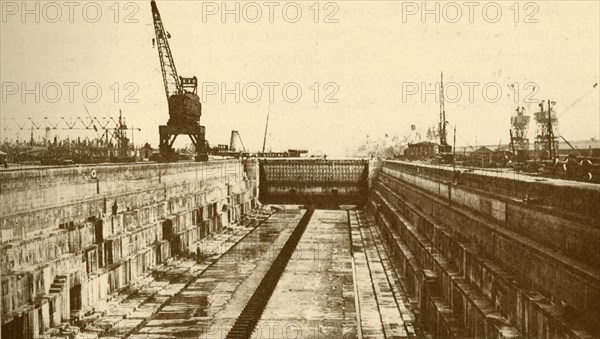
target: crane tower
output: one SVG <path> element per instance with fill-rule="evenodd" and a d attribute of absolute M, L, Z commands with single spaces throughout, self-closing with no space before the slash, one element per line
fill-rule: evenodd
<path fill-rule="evenodd" d="M 528 157 L 529 145 L 529 140 L 527 136 L 527 133 L 530 121 L 530 116 L 525 115 L 525 107 L 517 107 L 516 114 L 511 117 L 511 122 L 512 128 L 510 132 L 511 138 L 511 143 L 513 150 L 514 155 L 518 161 L 525 161 Z"/>
<path fill-rule="evenodd" d="M 557 103 L 548 99 L 547 101 L 543 101 L 539 104 L 540 110 L 534 114 L 534 118 L 537 124 L 537 133 L 534 146 L 535 146 L 535 151 L 542 160 L 552 160 L 557 154 L 559 144 L 557 135 L 559 135 L 558 130 L 558 118 L 553 106 Z"/>
<path fill-rule="evenodd" d="M 188 135 L 195 148 L 197 161 L 208 161 L 207 148 L 207 142 L 205 138 L 205 127 L 200 125 L 201 105 L 197 91 L 198 81 L 196 77 L 187 78 L 178 76 L 172 53 L 168 41 L 170 34 L 164 30 L 162 19 L 155 1 L 151 0 L 151 6 L 156 37 L 155 42 L 157 46 L 170 117 L 166 125 L 159 126 L 160 141 L 159 148 L 162 159 L 167 161 L 177 159 L 172 147 L 178 135 Z"/>

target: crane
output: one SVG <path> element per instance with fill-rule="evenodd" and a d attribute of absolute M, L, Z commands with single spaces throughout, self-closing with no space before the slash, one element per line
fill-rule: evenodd
<path fill-rule="evenodd" d="M 108 117 L 91 116 L 85 107 L 88 117 L 79 116 L 75 117 L 34 117 L 3 118 L 2 123 L 2 131 L 31 131 L 31 142 L 28 147 L 16 146 L 9 149 L 9 153 L 14 160 L 29 161 L 43 158 L 47 161 L 59 161 L 59 158 L 80 158 L 85 156 L 99 159 L 113 156 L 122 159 L 130 158 L 131 147 L 135 148 L 133 141 L 134 131 L 141 131 L 140 128 L 128 127 L 120 111 L 118 117 L 106 116 Z M 82 131 L 95 132 L 97 137 L 94 141 L 81 143 L 78 138 L 72 142 L 69 137 L 66 141 L 59 141 L 56 135 L 53 144 L 50 140 L 49 135 L 50 131 L 62 131 Z M 34 144 L 33 137 L 33 131 L 45 131 L 45 138 L 42 144 Z M 128 130 L 132 132 L 131 143 L 127 136 Z M 114 141 L 116 148 L 112 147 Z"/>
<path fill-rule="evenodd" d="M 201 109 L 200 99 L 197 94 L 198 77 L 185 78 L 178 75 L 174 60 L 168 41 L 171 36 L 164 28 L 162 19 L 155 1 L 151 0 L 151 5 L 156 39 L 152 41 L 157 47 L 169 112 L 170 117 L 166 125 L 159 126 L 160 143 L 159 150 L 163 161 L 176 160 L 176 155 L 172 147 L 178 135 L 184 134 L 189 136 L 195 148 L 197 161 L 208 161 L 207 151 L 208 147 L 205 137 L 205 127 L 200 125 Z"/>
<path fill-rule="evenodd" d="M 99 129 L 105 132 L 97 139 L 103 139 L 107 133 L 112 136 L 112 130 L 130 130 L 141 131 L 141 128 L 128 128 L 120 116 L 119 118 L 113 117 L 95 117 L 44 117 L 34 118 L 30 117 L 16 118 L 4 118 L 2 121 L 2 131 L 14 130 L 18 131 L 41 130 L 45 131 L 54 130 L 71 130 L 94 131 L 98 133 Z"/>

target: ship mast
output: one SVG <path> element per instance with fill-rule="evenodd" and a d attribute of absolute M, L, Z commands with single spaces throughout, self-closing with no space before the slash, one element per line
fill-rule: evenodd
<path fill-rule="evenodd" d="M 440 115 L 439 130 L 440 146 L 444 152 L 447 151 L 447 136 L 446 127 L 447 123 L 445 115 L 444 91 L 443 76 L 443 72 L 441 72 L 441 76 L 440 97 Z"/>
<path fill-rule="evenodd" d="M 267 137 L 269 121 L 270 111 L 270 105 L 269 105 L 267 117 L 266 122 L 264 137 L 262 149 L 262 153 L 266 152 L 265 151 Z"/>

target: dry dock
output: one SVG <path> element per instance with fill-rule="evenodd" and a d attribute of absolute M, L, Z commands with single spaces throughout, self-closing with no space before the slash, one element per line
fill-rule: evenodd
<path fill-rule="evenodd" d="M 155 338 L 557 338 L 600 338 L 600 229 L 600 187 L 593 185 L 488 172 L 464 172 L 458 182 L 452 167 L 392 161 L 362 160 L 262 160 L 251 159 L 196 163 L 105 165 L 26 169 L 1 172 L 2 338 Z"/>

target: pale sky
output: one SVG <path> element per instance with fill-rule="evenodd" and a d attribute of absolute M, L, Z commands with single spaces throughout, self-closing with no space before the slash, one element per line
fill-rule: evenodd
<path fill-rule="evenodd" d="M 158 0 L 158 5 L 166 29 L 173 36 L 169 41 L 180 76 L 197 76 L 201 84 L 224 83 L 228 90 L 256 82 L 264 90 L 261 100 L 255 103 L 241 96 L 239 104 L 230 94 L 223 103 L 219 95 L 207 96 L 201 121 L 211 145 L 229 142 L 230 130 L 238 130 L 247 148 L 258 151 L 262 146 L 267 109 L 271 110 L 267 148 L 278 150 L 300 148 L 336 154 L 365 140 L 367 134 L 373 137 L 404 133 L 414 124 L 423 129 L 438 122 L 439 104 L 432 93 L 421 100 L 422 84 L 433 90 L 443 70 L 445 82 L 458 84 L 464 95 L 455 103 L 446 102 L 447 121 L 458 129 L 458 144 L 495 144 L 509 141 L 510 118 L 517 105 L 510 84 L 516 82 L 521 101 L 533 89 L 524 84 L 535 83 L 535 98 L 556 100 L 560 133 L 570 140 L 600 137 L 600 87 L 592 88 L 599 80 L 600 7 L 598 1 L 562 1 L 520 2 L 518 22 L 513 2 L 496 2 L 503 13 L 494 23 L 496 4 L 487 5 L 487 17 L 481 13 L 487 2 L 477 3 L 470 23 L 469 6 L 457 1 L 463 15 L 453 24 L 456 9 L 440 1 L 440 23 L 431 13 L 422 20 L 421 2 L 353 1 L 320 2 L 318 19 L 313 1 L 282 2 L 273 8 L 273 23 L 269 22 L 269 6 L 257 1 L 263 15 L 254 24 L 255 10 L 248 2 L 227 2 L 228 9 L 240 5 L 240 22 L 236 23 L 233 13 L 221 19 L 220 2 Z M 158 125 L 167 123 L 168 113 L 157 51 L 152 45 L 154 34 L 149 2 L 102 1 L 86 5 L 88 18 L 94 19 L 96 3 L 103 11 L 96 23 L 87 22 L 81 11 L 87 2 L 76 2 L 71 23 L 68 6 L 61 2 L 62 16 L 53 24 L 57 9 L 40 1 L 40 23 L 36 23 L 35 14 L 27 14 L 23 21 L 21 3 L 2 0 L 1 47 L 2 117 L 86 116 L 84 103 L 92 115 L 116 115 L 121 108 L 129 124 L 143 129 L 135 137 L 136 143 L 158 144 Z M 62 84 L 62 95 L 55 103 L 41 97 L 37 104 L 33 93 L 22 98 L 23 83 L 30 89 L 47 86 L 50 100 L 54 97 L 52 83 Z M 287 102 L 282 95 L 282 86 L 294 82 L 303 90 L 297 103 Z M 82 85 L 96 82 L 104 95 L 94 103 L 81 93 Z M 495 98 L 495 88 L 500 87 L 503 95 L 495 103 L 483 98 L 482 89 L 485 84 L 491 99 Z M 281 83 L 275 89 L 274 102 L 269 105 L 269 82 Z M 71 103 L 66 82 L 79 82 Z M 135 88 L 140 89 L 133 96 L 137 103 L 125 103 L 125 96 Z M 337 103 L 325 103 L 325 96 L 335 89 Z M 413 89 L 416 83 L 419 93 L 403 98 L 403 90 Z M 473 101 L 469 102 L 469 87 L 464 83 L 475 83 Z M 314 83 L 320 83 L 318 103 L 314 102 Z M 119 99 L 115 103 L 113 83 L 119 83 Z M 293 22 L 296 6 L 303 12 L 297 22 Z M 519 103 L 532 113 L 536 105 Z M 337 22 L 323 23 L 328 15 Z M 457 94 L 448 88 L 447 96 L 453 97 Z M 288 16 L 284 17 L 282 9 L 286 3 Z M 125 88 L 125 83 L 135 83 L 135 87 Z M 215 4 L 219 12 L 210 16 Z M 28 138 L 30 134 L 21 132 L 20 138 Z M 125 23 L 128 14 L 134 23 Z M 335 84 L 325 89 L 326 82 Z M 288 92 L 293 99 L 293 86 Z"/>

